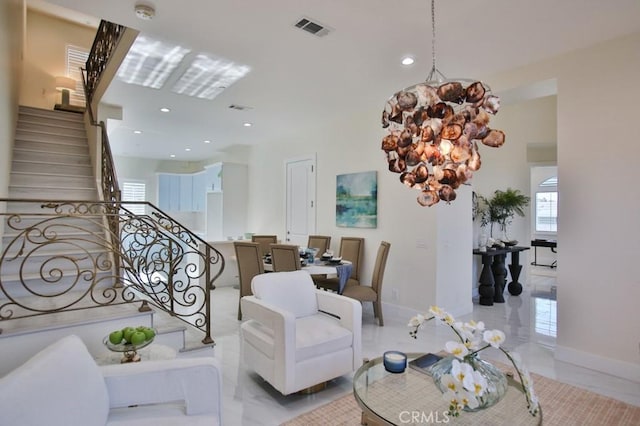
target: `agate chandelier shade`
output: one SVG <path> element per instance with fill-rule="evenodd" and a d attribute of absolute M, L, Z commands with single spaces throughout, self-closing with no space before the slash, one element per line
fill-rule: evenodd
<path fill-rule="evenodd" d="M 491 93 L 490 87 L 483 82 L 471 79 L 447 79 L 436 67 L 435 40 L 435 0 L 431 0 L 432 32 L 432 68 L 426 80 L 397 92 L 387 100 L 382 115 L 382 127 L 388 131 L 382 141 L 382 149 L 385 153 L 389 171 L 398 174 L 400 182 L 406 186 L 420 191 L 416 201 L 423 206 L 433 206 L 441 200 L 449 203 L 456 199 L 456 189 L 470 181 L 474 172 L 480 169 L 481 163 L 479 144 L 496 148 L 505 143 L 505 132 L 489 127 L 490 118 L 499 111 L 500 99 Z"/>

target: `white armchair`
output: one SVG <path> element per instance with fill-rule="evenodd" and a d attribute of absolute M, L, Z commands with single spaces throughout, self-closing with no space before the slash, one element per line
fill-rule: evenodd
<path fill-rule="evenodd" d="M 293 271 L 257 275 L 252 281 L 253 296 L 246 296 L 241 299 L 243 318 L 247 320 L 241 326 L 245 365 L 252 369 L 284 395 L 290 394 L 319 384 L 354 371 L 361 365 L 361 304 L 356 300 L 325 291 L 317 290 L 309 274 L 304 271 Z"/>
<path fill-rule="evenodd" d="M 213 358 L 191 358 L 102 366 L 97 366 L 83 342 L 75 334 L 60 340 L 41 351 L 20 367 L 0 379 L 0 425 L 42 426 L 55 426 L 81 425 L 85 426 L 124 425 L 221 425 L 221 376 L 217 361 Z"/>

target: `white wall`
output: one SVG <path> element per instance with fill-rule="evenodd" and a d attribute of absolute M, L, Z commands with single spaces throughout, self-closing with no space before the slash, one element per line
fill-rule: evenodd
<path fill-rule="evenodd" d="M 22 0 L 11 0 L 0 3 L 0 130 L 0 197 L 7 197 L 14 139 L 18 113 L 18 101 L 20 85 L 20 77 L 23 64 L 22 54 L 24 25 L 23 4 Z M 0 211 L 5 212 L 5 206 L 1 205 Z M 1 234 L 4 227 L 0 227 Z"/>
<path fill-rule="evenodd" d="M 632 83 L 640 73 L 640 32 L 507 73 L 491 77 L 492 86 L 507 88 L 550 78 L 557 78 L 558 167 L 559 191 L 558 273 L 558 332 L 556 358 L 640 381 L 640 310 L 637 306 L 640 296 L 640 281 L 636 267 L 640 252 L 640 189 L 634 182 L 640 148 L 633 135 L 633 125 L 637 119 L 640 86 Z"/>
<path fill-rule="evenodd" d="M 70 44 L 90 50 L 95 37 L 96 29 L 76 24 L 63 20 L 29 9 L 27 15 L 27 29 L 25 49 L 24 66 L 20 96 L 20 104 L 45 109 L 53 109 L 54 105 L 60 102 L 60 92 L 55 91 L 55 76 L 67 76 L 66 53 L 66 45 Z"/>

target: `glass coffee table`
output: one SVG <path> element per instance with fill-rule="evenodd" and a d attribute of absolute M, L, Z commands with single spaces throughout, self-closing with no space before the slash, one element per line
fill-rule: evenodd
<path fill-rule="evenodd" d="M 455 418 L 448 415 L 448 403 L 444 400 L 440 391 L 435 385 L 431 376 L 407 366 L 405 372 L 396 374 L 386 371 L 381 356 L 365 363 L 356 371 L 353 381 L 354 396 L 362 411 L 361 425 L 377 426 L 382 425 L 403 425 L 444 423 L 455 425 L 542 425 L 542 410 L 534 417 L 528 411 L 525 397 L 519 383 L 508 376 L 509 388 L 502 400 L 490 408 L 476 412 L 463 411 Z M 407 353 L 409 361 L 422 355 L 422 353 Z"/>

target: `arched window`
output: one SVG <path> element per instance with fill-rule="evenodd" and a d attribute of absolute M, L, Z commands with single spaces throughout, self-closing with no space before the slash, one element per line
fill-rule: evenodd
<path fill-rule="evenodd" d="M 540 183 L 536 192 L 535 201 L 535 232 L 542 232 L 557 233 L 557 204 L 558 200 L 557 183 L 557 177 L 554 176 L 547 179 Z"/>

